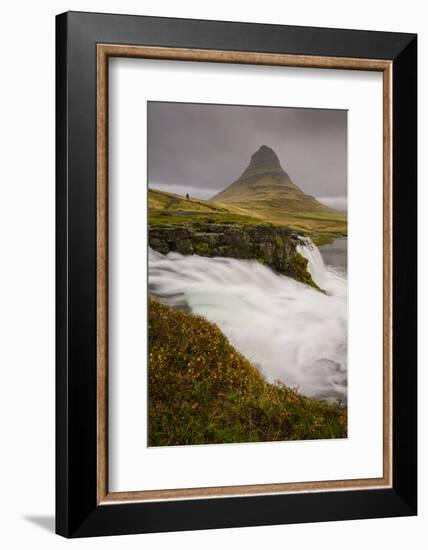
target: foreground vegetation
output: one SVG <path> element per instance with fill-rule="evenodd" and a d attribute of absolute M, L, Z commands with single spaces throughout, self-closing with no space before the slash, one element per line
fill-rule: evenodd
<path fill-rule="evenodd" d="M 150 298 L 149 305 L 149 446 L 204 444 L 313 439 L 344 438 L 347 434 L 346 409 L 339 405 L 324 403 L 301 396 L 293 389 L 280 384 L 270 384 L 265 381 L 254 366 L 235 350 L 217 326 L 198 316 L 166 306 Z"/>

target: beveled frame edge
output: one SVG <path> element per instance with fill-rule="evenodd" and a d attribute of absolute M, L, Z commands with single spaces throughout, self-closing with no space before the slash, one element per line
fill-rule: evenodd
<path fill-rule="evenodd" d="M 233 497 L 365 489 L 391 488 L 393 479 L 392 416 L 392 229 L 392 91 L 393 61 L 387 60 L 281 54 L 184 48 L 157 47 L 99 43 L 96 48 L 97 56 L 97 505 L 206 498 Z M 109 492 L 108 486 L 108 243 L 108 57 L 126 57 L 156 59 L 229 63 L 374 71 L 383 72 L 383 244 L 384 248 L 383 271 L 383 355 L 383 477 L 366 479 L 289 483 L 262 484 L 237 486 L 119 492 Z"/>

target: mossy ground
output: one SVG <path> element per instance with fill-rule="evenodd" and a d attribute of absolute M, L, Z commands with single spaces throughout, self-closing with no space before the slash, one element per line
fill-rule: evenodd
<path fill-rule="evenodd" d="M 308 260 L 301 255 L 300 253 L 296 252 L 294 258 L 293 264 L 290 271 L 289 275 L 300 282 L 304 283 L 316 289 L 320 290 L 317 284 L 313 280 L 311 275 L 307 269 Z"/>
<path fill-rule="evenodd" d="M 343 406 L 321 402 L 301 396 L 293 389 L 281 384 L 268 384 L 254 367 L 234 349 L 218 327 L 201 317 L 163 305 L 156 300 L 150 299 L 149 304 L 149 446 L 157 446 L 318 439 L 345 438 L 347 434 L 347 423 L 346 410 Z"/>
<path fill-rule="evenodd" d="M 204 256 L 208 257 L 213 256 L 213 251 L 209 244 L 205 242 L 201 243 L 196 243 L 193 245 L 194 253 L 198 254 L 200 256 Z"/>
<path fill-rule="evenodd" d="M 209 223 L 232 224 L 236 223 L 245 224 L 260 224 L 262 220 L 248 216 L 231 213 L 212 212 L 208 213 L 201 212 L 179 211 L 161 211 L 149 209 L 149 224 L 154 225 L 192 223 Z"/>
<path fill-rule="evenodd" d="M 331 234 L 327 233 L 323 234 L 318 234 L 317 233 L 309 235 L 311 239 L 316 246 L 321 246 L 329 244 L 331 244 L 337 239 L 341 237 L 345 237 L 347 233 L 339 234 Z"/>

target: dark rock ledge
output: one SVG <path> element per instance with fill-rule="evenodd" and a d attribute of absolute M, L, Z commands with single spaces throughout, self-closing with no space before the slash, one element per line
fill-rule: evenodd
<path fill-rule="evenodd" d="M 307 270 L 307 260 L 297 252 L 296 247 L 299 241 L 297 234 L 286 227 L 282 227 L 265 224 L 248 225 L 236 224 L 190 223 L 181 224 L 149 225 L 148 235 L 150 247 L 160 253 L 178 252 L 184 255 L 196 254 L 209 257 L 219 256 L 240 259 L 254 259 L 278 272 L 314 287 L 316 286 Z"/>

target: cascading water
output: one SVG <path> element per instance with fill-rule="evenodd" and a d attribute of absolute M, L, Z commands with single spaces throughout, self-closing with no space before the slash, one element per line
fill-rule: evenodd
<path fill-rule="evenodd" d="M 324 264 L 320 252 L 310 239 L 304 238 L 297 249 L 308 261 L 308 269 L 317 285 L 327 293 L 323 293 L 283 275 L 279 275 L 256 261 L 225 258 L 208 258 L 195 255 L 183 256 L 177 253 L 161 254 L 149 249 L 149 292 L 167 304 L 189 308 L 193 313 L 201 315 L 218 325 L 234 347 L 256 366 L 268 381 L 280 381 L 299 390 L 302 394 L 319 399 L 346 402 L 347 392 L 347 283 L 345 278 Z"/>
<path fill-rule="evenodd" d="M 315 283 L 321 288 L 322 288 L 325 281 L 326 271 L 325 265 L 320 252 L 309 237 L 300 237 L 301 244 L 297 246 L 297 251 L 308 260 L 307 268 Z"/>

